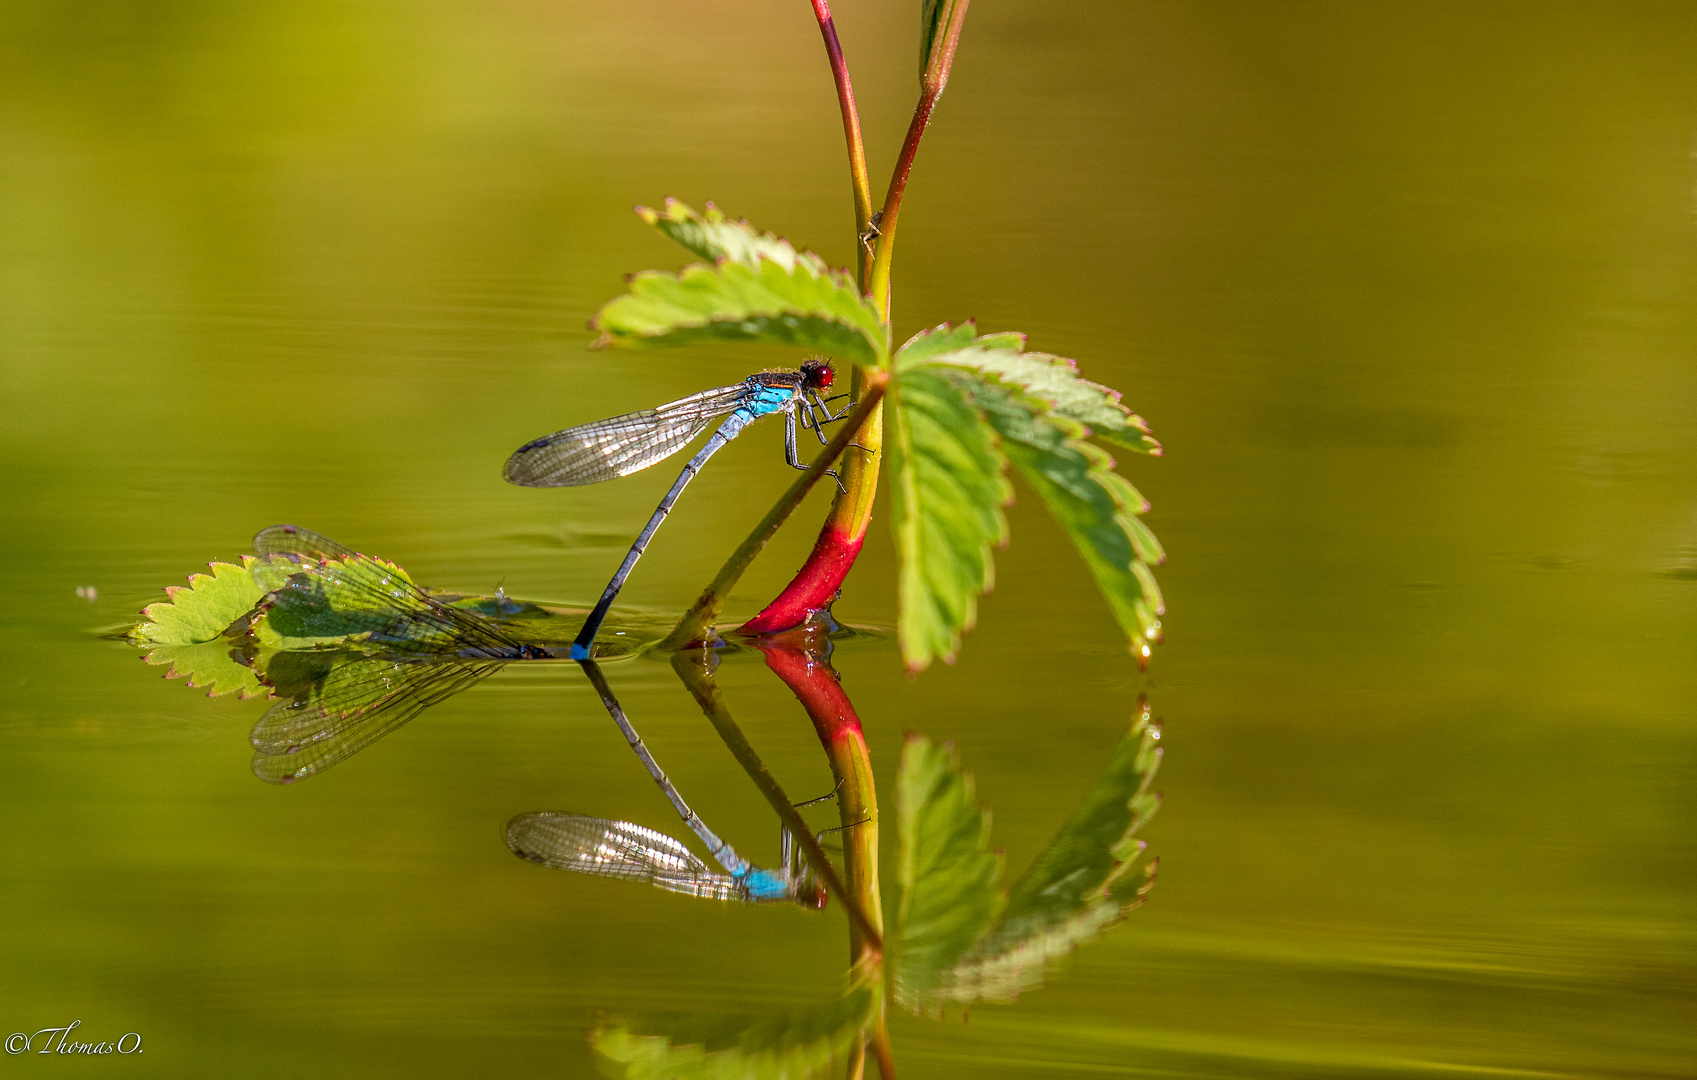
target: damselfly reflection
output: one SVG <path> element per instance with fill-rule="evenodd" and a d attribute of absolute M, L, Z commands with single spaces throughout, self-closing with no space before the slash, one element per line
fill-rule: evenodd
<path fill-rule="evenodd" d="M 633 823 L 561 812 L 535 812 L 516 815 L 505 828 L 506 845 L 519 857 L 557 869 L 598 876 L 646 882 L 664 890 L 711 899 L 753 902 L 789 902 L 820 909 L 826 903 L 826 892 L 804 872 L 787 830 L 783 835 L 784 871 L 762 870 L 737 860 L 724 866 L 741 865 L 742 873 L 713 871 L 678 840 L 666 834 Z"/>
<path fill-rule="evenodd" d="M 648 467 L 676 453 L 721 416 L 725 418 L 713 436 L 685 466 L 616 571 L 571 647 L 571 659 L 587 659 L 598 629 L 630 572 L 683 490 L 708 459 L 758 417 L 780 413 L 785 417 L 786 460 L 796 469 L 806 469 L 797 456 L 797 426 L 811 430 L 826 444 L 822 425 L 844 419 L 848 410 L 833 415 L 821 393 L 833 385 L 834 373 L 828 362 L 810 359 L 794 371 L 760 372 L 737 384 L 706 391 L 655 408 L 569 428 L 529 442 L 514 452 L 503 468 L 507 481 L 524 486 L 578 486 L 624 476 Z"/>
<path fill-rule="evenodd" d="M 537 812 L 518 815 L 507 824 L 507 845 L 520 857 L 559 869 L 645 881 L 671 891 L 712 898 L 754 901 L 786 901 L 823 908 L 826 895 L 822 886 L 802 870 L 805 863 L 787 828 L 781 831 L 782 870 L 765 870 L 746 861 L 690 808 L 632 726 L 595 661 L 584 660 L 579 662 L 597 692 L 603 705 L 660 790 L 725 872 L 714 872 L 673 837 L 636 824 L 561 812 Z"/>

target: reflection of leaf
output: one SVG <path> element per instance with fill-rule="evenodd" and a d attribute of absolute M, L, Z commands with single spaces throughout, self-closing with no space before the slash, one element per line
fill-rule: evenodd
<path fill-rule="evenodd" d="M 221 637 L 226 629 L 258 603 L 264 591 L 251 577 L 249 570 L 256 560 L 244 555 L 242 564 L 210 563 L 211 574 L 195 574 L 190 577 L 188 587 L 172 586 L 165 589 L 169 600 L 148 605 L 143 612 L 143 621 L 130 631 L 129 638 L 136 645 L 187 645 L 213 641 Z"/>
<path fill-rule="evenodd" d="M 976 803 L 970 775 L 962 771 L 952 745 L 937 746 L 922 735 L 910 734 L 904 746 L 897 779 L 898 862 L 896 867 L 894 992 L 898 1003 L 917 1009 L 936 996 L 946 974 L 991 925 L 1003 903 L 999 888 L 1001 855 L 986 850 L 990 816 Z"/>
<path fill-rule="evenodd" d="M 337 654 L 278 653 L 268 658 L 265 668 L 266 679 L 279 693 L 291 696 L 268 710 L 256 724 L 249 738 L 255 750 L 253 770 L 260 779 L 273 783 L 292 783 L 322 772 L 402 726 L 426 708 L 466 690 L 504 665 L 498 661 L 471 661 L 454 658 L 401 659 L 369 656 L 353 651 Z M 314 670 L 326 654 L 334 658 L 323 670 Z"/>
<path fill-rule="evenodd" d="M 1007 524 L 1001 508 L 1013 495 L 1004 474 L 1005 460 L 994 446 L 994 432 L 981 421 L 977 406 L 942 372 L 916 368 L 902 374 L 889 412 L 885 448 L 892 480 L 892 525 L 900 555 L 898 636 L 907 667 L 917 671 L 939 657 L 952 661 L 964 633 L 976 618 L 976 597 L 994 581 L 989 546 L 1006 540 Z"/>
<path fill-rule="evenodd" d="M 939 1011 L 944 1004 L 1010 1000 L 1041 981 L 1047 964 L 1119 921 L 1152 888 L 1156 863 L 1137 864 L 1145 845 L 1134 836 L 1160 804 L 1149 786 L 1161 760 L 1160 729 L 1144 707 L 1078 810 L 1004 900 L 997 887 L 999 860 L 987 851 L 987 816 L 974 805 L 970 777 L 961 771 L 950 747 L 936 748 L 921 736 L 909 736 L 898 776 L 898 847 L 895 979 L 895 1000 L 912 1011 Z"/>
<path fill-rule="evenodd" d="M 1126 912 L 1139 905 L 1154 882 L 1155 863 L 1136 865 L 1146 843 L 1133 837 L 1159 806 L 1159 796 L 1149 789 L 1163 753 L 1159 747 L 1160 727 L 1144 709 L 1116 748 L 1101 776 L 1076 812 L 1012 890 L 1000 920 L 946 976 L 943 996 L 958 1003 L 979 1000 L 1006 1001 L 1041 981 L 1046 963 L 1069 953 L 1078 944 L 1119 921 Z"/>
<path fill-rule="evenodd" d="M 209 690 L 208 696 L 216 697 L 238 692 L 243 699 L 264 695 L 265 690 L 251 668 L 239 659 L 240 652 L 228 641 L 219 639 L 213 641 L 181 645 L 159 645 L 145 648 L 143 658 L 148 664 L 160 666 L 170 665 L 165 678 L 186 678 L 190 687 Z"/>
<path fill-rule="evenodd" d="M 596 345 L 630 347 L 685 344 L 706 340 L 761 342 L 811 348 L 844 359 L 871 365 L 879 363 L 888 351 L 888 330 L 847 273 L 827 268 L 815 255 L 795 252 L 787 243 L 764 237 L 745 225 L 699 218 L 675 202 L 663 215 L 650 211 L 653 220 L 694 251 L 720 260 L 713 266 L 694 265 L 675 275 L 651 270 L 631 277 L 628 293 L 605 304 L 591 324 L 602 333 Z"/>
<path fill-rule="evenodd" d="M 698 1013 L 645 1013 L 603 1021 L 589 1035 L 604 1074 L 634 1080 L 731 1080 L 735 1078 L 794 1080 L 821 1075 L 859 1040 L 878 1009 L 878 985 L 875 978 L 858 977 L 842 997 L 825 1005 L 763 1014 L 718 1016 Z"/>

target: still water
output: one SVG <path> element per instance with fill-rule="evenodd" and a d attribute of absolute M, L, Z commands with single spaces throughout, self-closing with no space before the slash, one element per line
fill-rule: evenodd
<path fill-rule="evenodd" d="M 842 641 L 831 659 L 863 722 L 887 816 L 904 732 L 955 742 L 1015 875 L 1075 810 L 1145 695 L 1165 722 L 1164 807 L 1144 831 L 1162 871 L 1148 902 L 1016 1002 L 933 1019 L 890 1010 L 900 1076 L 1696 1075 L 1697 545 L 1697 11 L 1688 4 L 979 3 L 910 189 L 896 265 L 897 334 L 964 317 L 1075 358 L 1149 420 L 1168 456 L 1123 462 L 1165 547 L 1166 640 L 1141 676 L 1086 571 L 1026 491 L 961 661 L 908 681 L 888 633 Z M 588 1075 L 586 1032 L 601 1014 L 656 1009 L 754 1013 L 835 995 L 846 961 L 844 912 L 718 903 L 550 871 L 513 858 L 500 830 L 515 813 L 558 809 L 682 831 L 575 665 L 514 664 L 311 782 L 278 788 L 253 779 L 248 734 L 265 704 L 198 694 L 102 635 L 264 526 L 291 520 L 400 563 L 433 587 L 588 604 L 669 482 L 670 467 L 592 488 L 537 492 L 499 481 L 505 455 L 535 434 L 672 399 L 797 357 L 706 348 L 653 354 L 590 354 L 585 321 L 632 270 L 684 261 L 628 210 L 670 196 L 717 203 L 846 265 L 855 249 L 834 100 L 806 3 L 335 4 L 13 0 L 0 11 L 0 426 L 5 482 L 0 640 L 0 1035 L 71 1024 L 89 1041 L 138 1032 L 145 1052 L 90 1064 L 16 1056 L 6 1075 L 111 1069 L 148 1076 Z M 676 614 L 791 477 L 773 424 L 733 443 L 694 484 L 620 599 L 626 616 Z M 702 817 L 762 866 L 777 861 L 779 825 L 667 662 L 638 658 L 605 669 L 625 709 Z M 913 3 L 839 4 L 879 189 L 913 102 Z M 720 664 L 717 687 L 774 776 L 799 800 L 832 787 L 814 726 L 756 652 Z M 894 624 L 894 552 L 882 517 L 835 613 L 851 625 Z M 751 615 L 800 564 L 825 501 L 818 493 L 734 593 L 729 616 Z"/>

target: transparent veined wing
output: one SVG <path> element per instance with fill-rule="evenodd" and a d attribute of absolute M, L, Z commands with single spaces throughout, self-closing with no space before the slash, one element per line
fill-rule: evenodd
<path fill-rule="evenodd" d="M 261 530 L 254 538 L 253 544 L 255 552 L 262 555 L 291 553 L 304 555 L 320 559 L 343 558 L 357 554 L 354 550 L 311 530 L 289 524 L 281 524 Z"/>
<path fill-rule="evenodd" d="M 681 450 L 714 420 L 736 409 L 751 394 L 747 383 L 741 383 L 706 391 L 651 409 L 576 426 L 539 438 L 519 448 L 506 462 L 503 472 L 506 481 L 523 486 L 581 486 L 627 475 L 648 467 Z"/>
<path fill-rule="evenodd" d="M 352 756 L 409 721 L 425 709 L 466 690 L 505 665 L 501 662 L 473 662 L 452 658 L 429 661 L 360 657 L 333 665 L 329 671 L 285 701 L 279 702 L 260 717 L 249 737 L 254 750 L 253 772 L 269 783 L 289 784 L 317 774 Z"/>
<path fill-rule="evenodd" d="M 556 869 L 646 882 L 670 891 L 719 900 L 746 899 L 746 891 L 737 879 L 711 870 L 679 841 L 666 834 L 633 823 L 560 812 L 536 812 L 517 815 L 506 826 L 506 843 L 518 857 Z"/>
<path fill-rule="evenodd" d="M 261 606 L 275 631 L 316 648 L 329 638 L 351 639 L 398 655 L 449 654 L 478 659 L 535 658 L 546 653 L 513 640 L 488 620 L 472 612 L 448 606 L 419 589 L 398 566 L 365 555 L 315 561 L 309 556 L 281 552 L 273 557 L 273 564 L 256 571 L 264 583 L 272 586 Z"/>

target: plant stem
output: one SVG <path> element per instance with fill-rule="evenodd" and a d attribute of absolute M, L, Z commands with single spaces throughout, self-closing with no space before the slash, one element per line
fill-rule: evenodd
<path fill-rule="evenodd" d="M 674 668 L 729 748 L 784 823 L 803 852 L 810 867 L 826 887 L 844 906 L 854 929 L 869 951 L 882 956 L 881 912 L 877 924 L 860 903 L 857 895 L 846 887 L 813 833 L 782 789 L 763 764 L 724 705 L 711 671 L 699 656 L 678 652 L 671 657 Z"/>
<path fill-rule="evenodd" d="M 871 253 L 859 238 L 867 234 L 872 214 L 869 181 L 863 139 L 850 76 L 827 0 L 811 0 L 815 16 L 820 28 L 831 67 L 842 119 L 849 160 L 855 214 L 858 282 L 864 291 L 871 266 Z"/>
<path fill-rule="evenodd" d="M 970 0 L 956 0 L 948 14 L 948 23 L 942 28 L 922 77 L 921 94 L 890 181 L 882 211 L 872 273 L 866 291 L 888 323 L 890 319 L 891 267 L 895 234 L 902 200 L 919 144 L 928 125 L 937 100 L 946 86 L 966 13 Z"/>
<path fill-rule="evenodd" d="M 881 372 L 860 399 L 855 410 L 827 446 L 784 494 L 730 557 L 718 573 L 660 646 L 664 651 L 697 647 L 707 641 L 727 593 L 778 529 L 830 467 L 857 438 L 883 396 L 886 381 Z M 855 466 L 852 458 L 841 471 L 848 472 Z"/>

